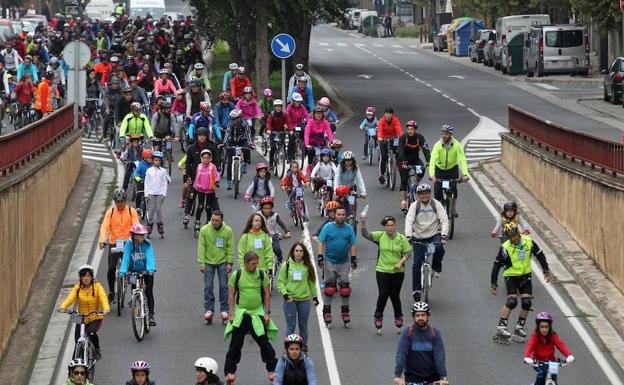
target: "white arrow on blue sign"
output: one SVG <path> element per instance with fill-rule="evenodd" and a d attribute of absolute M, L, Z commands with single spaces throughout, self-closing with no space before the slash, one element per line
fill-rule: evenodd
<path fill-rule="evenodd" d="M 282 59 L 286 59 L 293 55 L 295 51 L 296 46 L 293 37 L 284 33 L 276 35 L 272 40 L 271 47 L 273 53 L 277 58 Z"/>

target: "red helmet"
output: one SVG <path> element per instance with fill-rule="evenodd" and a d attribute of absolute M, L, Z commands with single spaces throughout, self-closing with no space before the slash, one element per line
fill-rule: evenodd
<path fill-rule="evenodd" d="M 335 191 L 337 196 L 340 198 L 347 196 L 350 192 L 350 188 L 349 187 L 345 185 L 341 185 L 341 186 L 336 187 Z"/>
<path fill-rule="evenodd" d="M 153 153 L 151 149 L 143 149 L 142 153 L 142 157 L 143 159 L 150 158 L 152 157 Z"/>
<path fill-rule="evenodd" d="M 273 197 L 269 196 L 266 196 L 262 198 L 259 203 L 261 208 L 264 204 L 270 204 L 273 208 L 274 202 L 274 201 Z"/>
<path fill-rule="evenodd" d="M 328 201 L 325 206 L 325 209 L 328 210 L 335 210 L 340 207 L 340 204 L 338 202 L 334 201 Z"/>
<path fill-rule="evenodd" d="M 338 149 L 342 147 L 343 145 L 341 141 L 337 139 L 335 139 L 331 141 L 330 146 L 333 149 Z"/>
<path fill-rule="evenodd" d="M 416 128 L 418 128 L 418 125 L 416 121 L 414 120 L 410 120 L 406 122 L 406 127 L 412 126 Z"/>

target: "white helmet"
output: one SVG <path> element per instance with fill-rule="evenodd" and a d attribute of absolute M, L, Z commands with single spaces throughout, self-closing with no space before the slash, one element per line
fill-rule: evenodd
<path fill-rule="evenodd" d="M 229 65 L 229 69 L 232 70 L 237 70 L 238 68 L 238 64 L 236 63 L 230 63 Z"/>
<path fill-rule="evenodd" d="M 303 101 L 303 98 L 300 93 L 294 92 L 292 95 L 292 100 L 295 101 L 299 101 L 299 102 Z"/>
<path fill-rule="evenodd" d="M 200 357 L 202 358 L 197 359 L 194 365 L 195 369 L 201 369 L 207 372 L 207 373 L 211 373 L 214 375 L 216 375 L 218 371 L 218 366 L 217 362 L 213 359 L 208 357 Z"/>
<path fill-rule="evenodd" d="M 85 264 L 81 265 L 78 271 L 79 271 L 79 274 L 86 270 L 89 270 L 92 276 L 94 275 L 94 270 L 92 266 L 88 264 Z"/>
<path fill-rule="evenodd" d="M 194 66 L 195 69 L 204 69 L 204 65 L 201 63 L 196 63 Z"/>
<path fill-rule="evenodd" d="M 429 184 L 425 183 L 422 183 L 417 186 L 416 191 L 417 193 L 430 192 L 431 192 L 431 188 Z"/>
<path fill-rule="evenodd" d="M 355 154 L 351 151 L 345 151 L 343 154 L 343 160 L 354 160 L 355 156 Z"/>
<path fill-rule="evenodd" d="M 247 86 L 243 88 L 243 93 L 251 93 L 253 92 L 253 88 L 249 86 Z"/>
<path fill-rule="evenodd" d="M 283 101 L 280 99 L 275 99 L 273 103 L 273 106 L 283 106 Z"/>
<path fill-rule="evenodd" d="M 234 109 L 229 113 L 229 117 L 232 119 L 234 119 L 240 117 L 242 113 L 242 110 L 238 109 Z"/>

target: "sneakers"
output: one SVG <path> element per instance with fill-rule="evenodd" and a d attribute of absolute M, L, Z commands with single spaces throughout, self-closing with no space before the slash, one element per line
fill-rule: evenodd
<path fill-rule="evenodd" d="M 154 314 L 150 314 L 148 318 L 149 318 L 149 325 L 151 326 L 155 326 L 157 325 Z"/>
<path fill-rule="evenodd" d="M 101 353 L 100 349 L 96 349 L 94 353 L 93 359 L 97 361 L 98 360 L 100 360 L 102 356 Z"/>
<path fill-rule="evenodd" d="M 242 163 L 241 172 L 242 174 L 246 174 L 247 172 L 248 164 L 244 162 Z"/>
<path fill-rule="evenodd" d="M 227 180 L 226 185 L 226 189 L 228 190 L 232 190 L 232 182 L 231 180 Z"/>
<path fill-rule="evenodd" d="M 178 205 L 179 208 L 184 208 L 184 199 L 181 199 Z"/>
<path fill-rule="evenodd" d="M 379 178 L 379 183 L 381 184 L 385 184 L 385 177 L 384 175 L 380 175 Z"/>
<path fill-rule="evenodd" d="M 205 312 L 204 316 L 204 320 L 209 321 L 211 321 L 213 317 L 213 311 L 208 310 L 208 311 Z"/>

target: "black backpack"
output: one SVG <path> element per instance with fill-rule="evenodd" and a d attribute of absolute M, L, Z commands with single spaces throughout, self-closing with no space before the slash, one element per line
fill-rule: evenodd
<path fill-rule="evenodd" d="M 304 355 L 304 359 L 298 360 L 295 365 L 291 365 L 291 363 L 283 357 L 281 359 L 285 361 L 284 363 L 285 365 L 283 377 L 283 385 L 307 385 L 308 383 L 307 374 L 305 366 L 305 361 L 306 357 Z"/>

